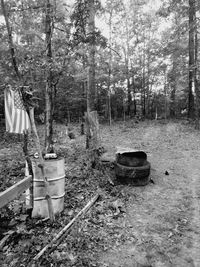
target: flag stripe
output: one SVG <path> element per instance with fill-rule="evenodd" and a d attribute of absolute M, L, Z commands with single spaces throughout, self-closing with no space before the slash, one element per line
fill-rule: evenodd
<path fill-rule="evenodd" d="M 10 132 L 12 129 L 12 117 L 11 119 L 12 113 L 12 92 L 9 90 L 5 95 L 5 109 L 6 125 L 6 129 Z"/>

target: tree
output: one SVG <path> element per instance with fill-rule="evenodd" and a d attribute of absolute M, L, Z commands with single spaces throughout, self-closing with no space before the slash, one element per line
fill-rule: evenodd
<path fill-rule="evenodd" d="M 194 39 L 195 35 L 195 0 L 189 0 L 189 67 L 189 78 L 188 91 L 189 89 L 188 96 L 188 117 L 190 118 L 194 118 L 194 94 L 193 96 L 194 88 L 194 73 L 195 53 L 194 47 L 195 49 L 195 43 Z"/>
<path fill-rule="evenodd" d="M 23 86 L 19 87 L 20 83 L 22 83 L 22 76 L 19 70 L 15 55 L 14 42 L 13 44 L 12 34 L 7 14 L 5 6 L 4 0 L 1 0 L 1 5 L 4 16 L 6 23 L 6 28 L 7 28 L 10 51 L 12 60 L 12 64 L 18 79 L 18 85 L 23 101 L 23 103 L 29 116 L 30 121 L 32 130 L 34 134 L 34 139 L 39 155 L 40 163 L 39 165 L 41 169 L 43 178 L 44 180 L 44 185 L 46 193 L 46 197 L 48 205 L 49 216 L 52 221 L 54 221 L 54 216 L 51 197 L 48 188 L 48 182 L 46 179 L 45 171 L 44 166 L 44 162 L 42 156 L 39 139 L 36 128 L 34 118 L 34 107 L 30 97 L 31 93 L 31 91 L 27 99 L 27 93 L 23 90 Z M 31 208 L 33 208 L 33 175 L 33 169 L 29 155 L 28 150 L 28 133 L 24 133 L 24 144 L 23 149 L 26 159 L 28 166 L 29 173 L 32 175 L 32 180 L 30 188 L 30 198 Z M 21 120 L 23 119 L 22 117 Z"/>
<path fill-rule="evenodd" d="M 52 151 L 53 141 L 52 139 L 53 135 L 53 80 L 51 67 L 52 59 L 52 37 L 53 31 L 52 26 L 52 18 L 53 20 L 52 13 L 52 6 L 50 2 L 50 0 L 46 0 L 46 6 L 45 11 L 46 9 L 45 20 L 45 39 L 46 59 L 47 63 L 46 80 L 45 101 L 46 108 L 45 109 L 45 149 L 46 153 L 50 152 Z"/>
<path fill-rule="evenodd" d="M 194 9 L 194 81 L 195 95 L 196 99 L 195 103 L 196 117 L 196 128 L 199 129 L 200 127 L 199 121 L 200 115 L 200 91 L 199 84 L 200 86 L 198 79 L 198 45 L 198 25 L 196 12 L 198 7 L 197 4 L 196 0 L 194 4 L 195 5 Z"/>
<path fill-rule="evenodd" d="M 88 91 L 87 95 L 88 101 L 87 107 L 88 111 L 94 111 L 96 108 L 97 101 L 95 83 L 95 7 L 94 0 L 89 0 L 88 3 L 88 13 L 89 11 L 88 20 L 88 32 L 89 42 L 88 65 Z"/>

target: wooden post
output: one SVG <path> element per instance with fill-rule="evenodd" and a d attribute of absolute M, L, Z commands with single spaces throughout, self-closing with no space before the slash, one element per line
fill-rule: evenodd
<path fill-rule="evenodd" d="M 30 208 L 34 209 L 33 208 L 34 206 L 33 191 L 33 170 L 31 160 L 29 156 L 28 149 L 28 132 L 26 133 L 24 133 L 24 140 L 23 151 L 26 159 L 28 170 L 29 175 L 31 175 L 32 177 L 29 190 L 30 192 Z"/>
<path fill-rule="evenodd" d="M 53 220 L 54 222 L 55 218 L 53 210 L 52 200 L 50 195 L 49 184 L 47 179 L 45 170 L 44 165 L 44 158 L 43 160 L 40 144 L 40 142 L 37 131 L 34 119 L 34 108 L 30 108 L 29 114 L 32 130 L 33 130 L 34 138 L 35 145 L 37 149 L 39 155 L 39 159 L 40 163 L 39 163 L 38 167 L 41 168 L 42 175 L 44 182 L 44 186 L 46 193 L 46 197 L 48 205 L 49 217 L 52 222 Z"/>
<path fill-rule="evenodd" d="M 92 149 L 96 149 L 98 148 L 100 144 L 100 140 L 99 127 L 98 116 L 97 111 L 93 111 L 89 112 L 90 111 L 86 112 L 85 111 L 85 116 L 86 130 L 87 134 L 86 135 L 86 147 L 88 150 L 88 148 Z"/>

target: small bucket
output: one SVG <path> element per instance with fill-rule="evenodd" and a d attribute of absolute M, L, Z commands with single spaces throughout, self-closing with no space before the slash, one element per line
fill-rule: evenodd
<path fill-rule="evenodd" d="M 54 214 L 59 213 L 63 210 L 64 206 L 65 184 L 64 158 L 59 159 L 55 159 L 45 160 L 44 164 L 46 176 L 49 184 L 50 196 L 51 196 Z M 33 185 L 34 205 L 32 213 L 32 217 L 42 217 L 44 218 L 49 216 L 48 210 L 48 206 L 45 194 L 45 190 L 44 183 L 42 175 L 41 170 L 38 166 L 39 161 L 35 160 L 36 161 L 32 162 L 34 177 Z M 29 192 L 27 192 L 26 199 L 26 204 L 28 204 L 30 197 Z"/>

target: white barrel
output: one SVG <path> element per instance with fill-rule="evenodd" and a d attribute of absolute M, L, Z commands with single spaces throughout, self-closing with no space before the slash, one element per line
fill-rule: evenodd
<path fill-rule="evenodd" d="M 46 176 L 49 184 L 50 196 L 51 196 L 54 214 L 59 213 L 64 209 L 65 182 L 64 158 L 59 159 L 54 159 L 44 160 L 44 164 Z M 42 175 L 41 170 L 38 166 L 39 162 L 40 161 L 36 160 L 32 163 L 34 176 L 33 185 L 33 191 L 34 205 L 32 213 L 32 217 L 40 217 L 44 218 L 49 216 L 48 210 L 48 206 L 46 198 L 45 191 L 44 183 Z"/>

